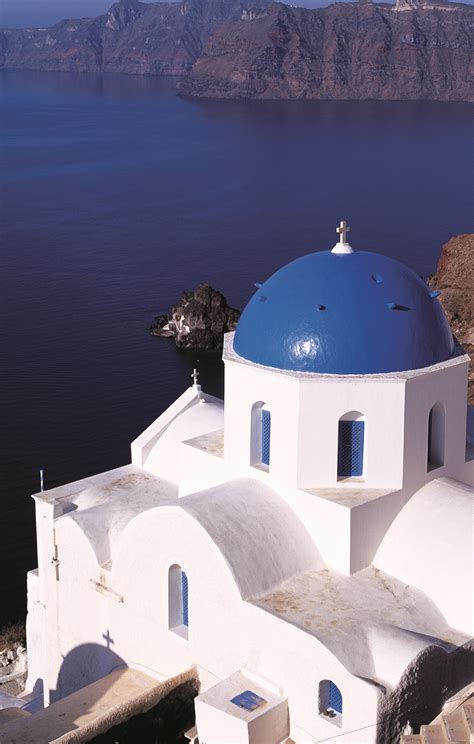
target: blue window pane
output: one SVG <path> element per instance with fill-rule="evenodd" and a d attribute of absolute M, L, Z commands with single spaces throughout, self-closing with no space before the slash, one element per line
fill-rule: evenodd
<path fill-rule="evenodd" d="M 262 705 L 268 701 L 261 697 L 252 691 L 247 690 L 232 698 L 230 701 L 234 704 L 249 711 L 253 711 L 254 710 Z"/>
<path fill-rule="evenodd" d="M 338 687 L 334 683 L 330 681 L 329 684 L 329 697 L 328 701 L 329 705 L 328 707 L 340 714 L 342 714 L 342 696 L 340 691 Z"/>
<path fill-rule="evenodd" d="M 183 571 L 181 572 L 182 594 L 182 624 L 188 627 L 188 581 L 186 573 Z"/>
<path fill-rule="evenodd" d="M 270 460 L 270 451 L 271 429 L 271 414 L 269 410 L 262 409 L 262 418 L 261 423 L 262 427 L 261 438 L 262 443 L 261 460 L 262 464 L 269 466 Z"/>
<path fill-rule="evenodd" d="M 339 428 L 338 453 L 338 476 L 342 477 L 357 476 L 361 476 L 363 472 L 364 438 L 364 431 L 365 423 L 362 421 L 339 421 Z"/>

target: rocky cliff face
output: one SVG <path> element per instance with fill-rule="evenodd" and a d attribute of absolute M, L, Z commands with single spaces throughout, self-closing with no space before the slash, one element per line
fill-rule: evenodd
<path fill-rule="evenodd" d="M 398 0 L 395 6 L 369 2 L 339 3 L 326 8 L 311 10 L 258 0 L 183 0 L 179 3 L 142 3 L 137 0 L 120 0 L 104 15 L 94 19 L 66 20 L 48 29 L 0 30 L 0 66 L 7 68 L 70 71 L 97 71 L 180 76 L 179 90 L 183 95 L 228 98 L 304 98 L 473 100 L 473 26 L 474 10 L 471 6 L 430 0 Z"/>
<path fill-rule="evenodd" d="M 471 362 L 469 378 L 469 403 L 474 405 L 474 233 L 453 237 L 443 246 L 436 273 L 431 277 L 429 282 L 431 287 L 440 291 L 440 299 L 451 326 L 453 332 L 471 358 Z"/>
<path fill-rule="evenodd" d="M 459 6 L 449 10 L 422 8 L 415 10 L 397 11 L 392 5 L 356 4 L 336 4 L 324 9 L 310 10 L 274 4 L 250 22 L 230 21 L 218 27 L 189 74 L 180 84 L 180 90 L 184 95 L 230 98 L 402 99 L 473 100 L 472 75 L 474 71 L 472 51 L 472 8 Z"/>
<path fill-rule="evenodd" d="M 190 69 L 218 24 L 225 20 L 240 17 L 242 11 L 241 0 L 185 0 L 179 3 L 142 3 L 137 0 L 121 0 L 113 5 L 107 14 L 92 19 L 66 20 L 46 29 L 0 30 L 0 66 L 12 69 L 33 69 L 51 71 L 86 72 L 115 72 L 135 74 L 155 74 L 180 76 Z"/>

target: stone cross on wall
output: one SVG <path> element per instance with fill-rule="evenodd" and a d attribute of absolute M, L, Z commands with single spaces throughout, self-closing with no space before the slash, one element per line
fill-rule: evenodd
<path fill-rule="evenodd" d="M 340 221 L 340 225 L 336 228 L 336 232 L 338 233 L 340 237 L 339 241 L 341 245 L 343 245 L 347 244 L 347 233 L 350 232 L 350 227 L 348 227 L 346 221 Z"/>
<path fill-rule="evenodd" d="M 199 373 L 197 369 L 195 367 L 192 374 L 193 382 L 194 386 L 196 386 L 198 385 L 198 381 Z"/>

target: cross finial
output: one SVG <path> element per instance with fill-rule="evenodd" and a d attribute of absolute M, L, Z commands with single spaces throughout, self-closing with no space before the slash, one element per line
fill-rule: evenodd
<path fill-rule="evenodd" d="M 340 223 L 339 227 L 336 228 L 336 232 L 340 235 L 339 242 L 342 246 L 347 244 L 347 233 L 350 232 L 350 227 L 348 226 L 346 221 L 342 220 Z"/>
<path fill-rule="evenodd" d="M 102 636 L 106 642 L 107 648 L 108 649 L 110 649 L 110 646 L 114 644 L 114 640 L 111 637 L 108 628 L 105 634 L 102 634 Z"/>
<path fill-rule="evenodd" d="M 197 386 L 198 384 L 199 373 L 197 369 L 195 367 L 192 374 L 193 382 L 194 386 Z"/>
<path fill-rule="evenodd" d="M 350 228 L 345 220 L 341 220 L 339 225 L 336 229 L 336 231 L 339 235 L 339 242 L 332 248 L 332 253 L 343 254 L 348 254 L 353 252 L 353 249 L 347 241 L 347 233 L 350 232 Z"/>

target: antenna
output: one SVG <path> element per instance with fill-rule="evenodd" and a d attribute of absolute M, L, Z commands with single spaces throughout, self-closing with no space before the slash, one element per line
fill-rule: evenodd
<path fill-rule="evenodd" d="M 42 493 L 44 490 L 44 470 L 42 469 L 39 470 L 40 480 L 40 489 Z"/>

